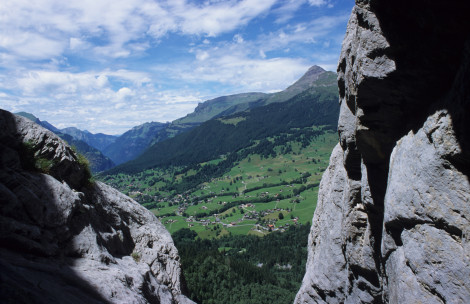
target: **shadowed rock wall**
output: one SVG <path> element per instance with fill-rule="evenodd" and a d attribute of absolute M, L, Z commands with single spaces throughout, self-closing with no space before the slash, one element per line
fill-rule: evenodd
<path fill-rule="evenodd" d="M 470 19 L 468 15 L 470 5 L 468 1 L 400 1 L 357 0 L 349 21 L 338 66 L 338 82 L 340 94 L 339 143 L 333 151 L 329 166 L 322 179 L 317 206 L 309 239 L 309 253 L 306 275 L 294 303 L 466 303 L 470 297 L 470 183 Z"/>
<path fill-rule="evenodd" d="M 153 214 L 128 197 L 101 182 L 89 183 L 89 176 L 73 151 L 55 134 L 24 118 L 0 110 L 0 293 L 2 303 L 193 303 L 181 294 L 179 256 L 169 233 Z"/>

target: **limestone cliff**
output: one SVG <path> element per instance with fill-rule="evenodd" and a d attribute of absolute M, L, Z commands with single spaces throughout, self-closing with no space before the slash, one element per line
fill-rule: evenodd
<path fill-rule="evenodd" d="M 156 217 L 133 200 L 103 183 L 90 183 L 89 174 L 75 153 L 55 134 L 24 118 L 0 110 L 0 290 L 2 303 L 193 303 L 181 294 L 180 270 L 179 257 L 170 235 Z"/>
<path fill-rule="evenodd" d="M 309 239 L 309 253 L 305 278 L 294 303 L 468 303 L 470 296 L 470 186 L 470 20 L 470 3 L 466 1 L 403 1 L 357 0 L 349 21 L 338 66 L 338 79 L 341 109 L 338 125 L 339 143 L 334 150 L 321 182 L 318 202 Z"/>

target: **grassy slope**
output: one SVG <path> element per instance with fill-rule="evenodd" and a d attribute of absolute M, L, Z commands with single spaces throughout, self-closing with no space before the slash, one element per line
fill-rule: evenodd
<path fill-rule="evenodd" d="M 287 101 L 283 103 L 276 103 L 253 109 L 247 112 L 239 113 L 222 119 L 231 122 L 235 120 L 237 123 L 224 123 L 219 119 L 210 120 L 187 132 L 152 146 L 136 159 L 111 169 L 107 174 L 115 174 L 120 172 L 131 174 L 143 171 L 150 168 L 172 165 L 177 166 L 207 161 L 216 158 L 220 155 L 247 147 L 254 140 L 260 140 L 264 138 L 285 132 L 289 132 L 292 128 L 302 128 L 314 125 L 325 125 L 336 126 L 339 110 L 337 102 L 337 90 L 335 86 L 330 84 L 329 86 L 322 86 L 309 89 Z"/>
<path fill-rule="evenodd" d="M 297 218 L 297 223 L 305 223 L 311 221 L 316 204 L 318 188 L 322 173 L 326 168 L 331 150 L 337 142 L 337 135 L 331 131 L 311 141 L 307 147 L 303 148 L 296 142 L 288 142 L 292 147 L 292 152 L 274 157 L 262 158 L 258 155 L 250 155 L 241 161 L 228 172 L 222 176 L 208 181 L 197 188 L 185 193 L 177 193 L 163 192 L 158 190 L 171 180 L 175 183 L 183 177 L 170 171 L 150 170 L 134 175 L 120 174 L 108 177 L 104 180 L 148 206 L 157 215 L 171 233 L 183 228 L 190 228 L 195 231 L 203 238 L 210 238 L 230 233 L 235 234 L 248 234 L 263 235 L 269 232 L 266 228 L 256 229 L 256 222 L 261 222 L 263 227 L 268 228 L 270 220 L 277 228 L 286 224 L 292 225 L 296 223 L 292 218 Z M 213 215 L 202 217 L 197 222 L 185 222 L 189 216 L 197 216 L 223 207 L 226 202 L 240 201 L 253 202 L 253 207 L 244 207 L 236 206 L 221 213 L 217 217 Z M 275 199 L 275 194 L 293 195 L 294 190 L 306 185 L 317 185 L 303 191 L 299 195 L 279 200 Z M 259 213 L 279 208 L 279 211 L 256 216 L 255 219 L 242 219 L 243 216 L 255 211 Z M 303 183 L 290 184 L 307 172 L 311 174 Z M 216 222 L 216 217 L 221 221 L 217 224 L 206 224 L 201 221 Z M 270 202 L 255 202 L 262 200 L 266 196 L 270 197 Z M 284 214 L 284 219 L 275 221 L 278 217 L 280 212 Z M 153 183 L 155 177 L 163 178 L 161 182 Z M 271 186 L 287 181 L 288 185 Z M 155 198 L 158 194 L 159 200 L 155 207 Z M 252 191 L 246 191 L 254 188 L 260 188 Z M 239 193 L 235 198 L 232 193 Z"/>

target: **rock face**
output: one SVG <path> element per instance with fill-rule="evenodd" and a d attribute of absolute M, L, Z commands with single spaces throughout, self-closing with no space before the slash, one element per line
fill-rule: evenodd
<path fill-rule="evenodd" d="M 156 217 L 133 200 L 103 183 L 91 183 L 87 171 L 70 148 L 53 133 L 22 117 L 0 110 L 0 268 L 0 289 L 2 302 L 7 303 L 193 303 L 181 294 L 179 257 L 170 235 Z"/>
<path fill-rule="evenodd" d="M 357 0 L 349 21 L 338 66 L 338 79 L 341 109 L 338 125 L 339 143 L 334 150 L 321 182 L 318 202 L 309 239 L 309 253 L 305 278 L 294 303 L 468 303 L 470 296 L 470 131 L 470 20 L 466 14 L 470 9 L 469 1 L 397 1 Z"/>

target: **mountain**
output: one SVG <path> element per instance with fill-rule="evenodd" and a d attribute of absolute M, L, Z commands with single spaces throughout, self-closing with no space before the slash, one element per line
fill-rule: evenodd
<path fill-rule="evenodd" d="M 339 141 L 332 153 L 329 166 L 323 175 L 309 239 L 308 257 L 305 277 L 294 303 L 468 303 L 470 298 L 470 182 L 470 60 L 469 20 L 470 3 L 466 1 L 451 1 L 443 8 L 440 2 L 429 1 L 424 8 L 422 2 L 369 0 L 357 1 L 349 19 L 338 66 L 341 112 L 338 124 Z"/>
<path fill-rule="evenodd" d="M 95 148 L 89 145 L 84 141 L 76 139 L 70 135 L 61 133 L 56 134 L 68 143 L 72 147 L 76 149 L 79 153 L 85 156 L 90 163 L 90 167 L 93 173 L 96 173 L 108 170 L 116 166 L 114 162 L 109 158 L 105 156 L 102 152 Z"/>
<path fill-rule="evenodd" d="M 153 144 L 171 138 L 180 133 L 188 131 L 204 122 L 214 118 L 219 118 L 276 102 L 283 102 L 306 90 L 311 87 L 315 87 L 328 86 L 331 77 L 334 73 L 328 72 L 317 66 L 312 66 L 300 79 L 283 91 L 271 94 L 261 93 L 245 93 L 226 96 L 223 96 L 200 103 L 193 112 L 182 118 L 176 120 L 171 123 L 165 123 L 152 122 L 137 126 L 123 134 L 112 143 L 101 151 L 118 165 L 134 159 Z M 321 82 L 325 80 L 327 84 Z"/>
<path fill-rule="evenodd" d="M 286 89 L 280 92 L 268 94 L 264 93 L 245 93 L 219 97 L 199 104 L 193 112 L 182 118 L 176 120 L 172 123 L 201 123 L 213 118 L 226 116 L 247 110 L 253 108 L 262 106 L 276 102 L 283 102 L 306 90 L 310 87 L 329 85 L 328 80 L 326 84 L 322 83 L 321 79 L 321 75 L 325 73 L 330 73 L 318 66 L 314 65 L 298 80 Z"/>
<path fill-rule="evenodd" d="M 325 77 L 325 73 L 332 75 L 335 73 L 325 71 L 324 69 L 315 65 L 310 67 L 306 73 L 298 80 L 293 84 L 284 90 L 270 95 L 263 104 L 269 104 L 275 102 L 283 102 L 312 87 L 329 86 L 331 85 L 331 80 L 329 77 Z"/>
<path fill-rule="evenodd" d="M 53 133 L 28 119 L 0 110 L 0 192 L 1 201 L 0 216 L 0 251 L 1 281 L 0 296 L 3 303 L 164 303 L 187 304 L 194 303 L 181 294 L 182 286 L 180 258 L 169 233 L 154 215 L 129 197 L 102 183 L 90 180 L 91 175 L 84 162 L 66 143 Z"/>
<path fill-rule="evenodd" d="M 23 112 L 19 112 L 14 114 L 22 116 L 34 122 L 51 131 L 55 133 L 59 132 L 61 131 L 47 121 L 42 121 L 31 113 Z"/>
<path fill-rule="evenodd" d="M 84 141 L 89 145 L 101 151 L 103 151 L 106 147 L 115 142 L 118 136 L 108 135 L 101 133 L 94 134 L 87 131 L 83 131 L 78 129 L 74 127 L 67 127 L 69 128 L 60 129 L 61 133 L 67 134 L 78 140 Z"/>
<path fill-rule="evenodd" d="M 244 93 L 232 95 L 219 97 L 214 99 L 208 100 L 204 102 L 199 104 L 193 112 L 189 114 L 182 118 L 172 121 L 176 124 L 187 123 L 202 123 L 215 117 L 228 109 L 241 104 L 248 104 L 262 100 L 266 99 L 269 94 L 261 93 Z"/>
<path fill-rule="evenodd" d="M 318 126 L 334 126 L 337 122 L 339 110 L 337 96 L 336 74 L 331 72 L 325 72 L 318 78 L 326 84 L 321 86 L 312 86 L 284 103 L 274 103 L 229 116 L 210 120 L 186 132 L 152 146 L 136 159 L 121 165 L 105 173 L 110 174 L 120 172 L 133 173 L 142 171 L 147 168 L 172 165 L 178 166 L 201 162 L 216 158 L 224 154 L 250 146 L 254 141 L 261 140 L 269 136 L 277 135 L 295 128 Z"/>
<path fill-rule="evenodd" d="M 63 132 L 52 125 L 46 121 L 42 121 L 30 113 L 20 112 L 15 114 L 24 117 L 53 132 L 59 136 L 64 140 L 71 146 L 75 147 L 77 151 L 85 156 L 89 160 L 90 164 L 91 170 L 95 173 L 107 170 L 115 166 L 114 162 L 106 156 L 99 150 L 90 145 L 83 141 Z M 69 130 L 71 129 L 78 130 L 74 134 L 88 133 L 74 128 L 68 128 Z M 94 135 L 92 134 L 88 132 L 89 134 Z"/>
<path fill-rule="evenodd" d="M 133 159 L 140 155 L 142 152 L 152 144 L 172 137 L 192 127 L 194 125 L 185 123 L 176 125 L 168 123 L 150 122 L 135 127 L 118 137 L 115 141 L 104 149 L 103 153 L 110 158 L 117 164 L 120 164 Z"/>

